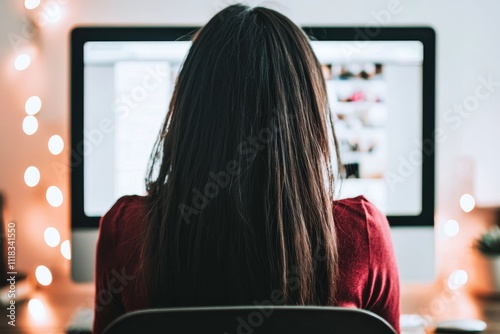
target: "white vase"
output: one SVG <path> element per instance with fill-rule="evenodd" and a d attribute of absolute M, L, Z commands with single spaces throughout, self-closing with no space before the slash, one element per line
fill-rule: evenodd
<path fill-rule="evenodd" d="M 474 270 L 471 274 L 471 282 L 472 288 L 478 295 L 495 296 L 500 296 L 500 255 L 494 256 L 487 255 L 477 252 L 474 258 Z"/>
<path fill-rule="evenodd" d="M 493 281 L 494 286 L 494 291 L 496 292 L 500 292 L 500 256 L 497 256 L 493 257 L 489 257 L 488 260 L 491 266 L 492 275 L 495 279 Z"/>

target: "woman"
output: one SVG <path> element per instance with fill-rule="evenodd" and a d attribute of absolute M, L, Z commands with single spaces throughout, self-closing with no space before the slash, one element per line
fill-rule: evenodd
<path fill-rule="evenodd" d="M 166 120 L 152 155 L 146 195 L 121 197 L 101 220 L 96 263 L 96 296 L 94 332 L 99 333 L 112 320 L 123 313 L 142 308 L 223 305 L 251 305 L 257 301 L 268 300 L 272 291 L 279 290 L 286 305 L 333 305 L 363 308 L 380 314 L 399 332 L 399 283 L 388 223 L 384 215 L 363 197 L 334 201 L 334 166 L 341 166 L 330 155 L 338 155 L 321 67 L 303 31 L 282 14 L 266 8 L 234 5 L 221 11 L 197 32 L 178 77 Z"/>

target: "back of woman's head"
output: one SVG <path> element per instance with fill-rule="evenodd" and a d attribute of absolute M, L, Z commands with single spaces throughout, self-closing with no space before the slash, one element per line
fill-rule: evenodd
<path fill-rule="evenodd" d="M 324 82 L 319 64 L 303 31 L 282 14 L 267 8 L 233 5 L 221 11 L 196 33 L 192 45 L 179 74 L 165 124 L 155 149 L 147 185 L 149 206 L 148 225 L 145 235 L 143 256 L 144 262 L 143 273 L 151 305 L 158 306 L 218 305 L 251 304 L 255 301 L 269 300 L 273 292 L 283 297 L 274 303 L 293 304 L 332 304 L 334 300 L 337 254 L 331 203 L 333 176 L 330 160 L 329 133 L 330 120 Z"/>

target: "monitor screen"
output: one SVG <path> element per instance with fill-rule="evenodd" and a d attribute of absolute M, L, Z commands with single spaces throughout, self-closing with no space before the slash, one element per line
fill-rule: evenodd
<path fill-rule="evenodd" d="M 363 195 L 373 203 L 387 215 L 414 216 L 422 212 L 422 172 L 420 167 L 404 176 L 403 181 L 397 173 L 402 160 L 406 159 L 422 140 L 422 93 L 423 45 L 418 41 L 373 41 L 362 49 L 352 53 L 348 50 L 356 50 L 353 42 L 337 41 L 312 41 L 313 48 L 320 61 L 325 79 L 330 108 L 334 118 L 334 128 L 340 148 L 340 155 L 344 170 L 343 181 L 339 184 L 338 197 L 342 198 Z"/>
<path fill-rule="evenodd" d="M 380 33 L 369 40 L 361 41 L 355 39 L 353 28 L 304 28 L 312 39 L 311 43 L 321 65 L 343 166 L 343 181 L 337 184 L 337 199 L 364 195 L 385 213 L 392 225 L 433 225 L 434 197 L 434 151 L 433 138 L 434 116 L 433 95 L 434 75 L 433 40 L 425 28 L 380 28 Z M 150 154 L 166 115 L 177 75 L 191 44 L 187 37 L 194 28 L 78 28 L 73 33 L 72 60 L 72 146 L 73 150 L 72 163 L 72 227 L 96 227 L 98 219 L 123 195 L 145 194 L 145 180 Z"/>
<path fill-rule="evenodd" d="M 161 42 L 149 41 L 147 42 L 87 42 L 84 46 L 84 118 L 83 123 L 84 145 L 88 147 L 88 153 L 83 162 L 84 169 L 83 195 L 84 211 L 86 216 L 102 216 L 120 196 L 134 194 L 145 194 L 145 179 L 149 157 L 166 115 L 173 90 L 176 76 L 189 49 L 191 43 L 186 41 L 165 41 Z"/>

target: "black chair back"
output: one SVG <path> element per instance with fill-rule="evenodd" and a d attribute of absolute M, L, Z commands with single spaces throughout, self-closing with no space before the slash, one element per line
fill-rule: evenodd
<path fill-rule="evenodd" d="M 276 334 L 280 333 L 293 334 L 361 334 L 365 333 L 374 334 L 395 334 L 396 332 L 389 323 L 379 316 L 366 310 L 338 307 L 292 306 L 240 306 L 236 307 L 168 308 L 160 308 L 135 311 L 127 313 L 116 319 L 105 330 L 104 334 L 151 333 L 161 333 L 178 334 L 182 333 L 225 334 Z"/>

